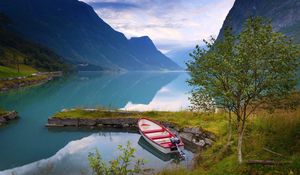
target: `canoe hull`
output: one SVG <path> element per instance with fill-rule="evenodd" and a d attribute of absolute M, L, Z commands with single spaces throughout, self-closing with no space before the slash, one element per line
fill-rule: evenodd
<path fill-rule="evenodd" d="M 178 137 L 170 131 L 165 127 L 159 123 L 146 118 L 140 118 L 138 122 L 139 131 L 143 138 L 151 145 L 156 149 L 165 154 L 173 153 L 177 153 L 184 148 L 184 146 L 183 142 L 179 139 L 180 143 L 178 143 L 178 146 L 180 150 L 177 149 L 176 145 L 172 144 L 171 140 L 169 139 L 173 138 Z"/>
<path fill-rule="evenodd" d="M 151 140 L 146 137 L 143 132 L 140 131 L 140 133 L 147 142 L 149 143 L 155 148 L 161 152 L 165 154 L 174 153 L 178 153 L 178 150 L 172 150 L 169 148 L 165 148 L 158 145 Z M 180 149 L 184 149 L 184 146 L 179 146 Z"/>

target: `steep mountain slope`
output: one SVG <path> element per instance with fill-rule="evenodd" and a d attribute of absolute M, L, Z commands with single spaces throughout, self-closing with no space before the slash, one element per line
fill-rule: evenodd
<path fill-rule="evenodd" d="M 227 16 L 225 21 L 220 32 L 218 39 L 222 38 L 225 26 L 232 26 L 233 32 L 237 33 L 241 31 L 244 21 L 250 16 L 261 16 L 272 20 L 272 24 L 275 30 L 282 32 L 287 35 L 292 37 L 296 42 L 300 43 L 300 1 L 298 0 L 253 0 L 249 1 L 243 0 L 236 0 L 232 8 Z"/>
<path fill-rule="evenodd" d="M 8 31 L 4 29 L 5 24 L 4 23 L 5 20 L 10 21 L 4 14 L 0 14 L 0 65 L 14 68 L 16 64 L 26 65 L 34 68 L 38 70 L 49 71 L 62 70 L 66 70 L 67 68 L 66 64 L 63 61 L 61 57 L 56 54 L 52 51 L 39 45 L 25 40 L 20 37 L 14 33 Z"/>
<path fill-rule="evenodd" d="M 176 64 L 174 63 L 170 65 L 170 61 L 171 60 L 159 51 L 156 48 L 154 44 L 151 39 L 147 36 L 143 36 L 141 37 L 133 37 L 129 40 L 130 46 L 133 51 L 135 51 L 135 55 L 139 58 L 141 58 L 140 61 L 145 64 L 149 66 L 155 66 L 155 69 L 166 68 L 169 66 L 175 67 Z M 151 69 L 151 67 L 148 67 L 148 69 Z"/>
<path fill-rule="evenodd" d="M 132 48 L 138 48 L 141 46 L 132 46 L 132 43 L 121 33 L 116 31 L 107 24 L 94 12 L 93 8 L 83 2 L 76 0 L 0 0 L 0 10 L 7 15 L 13 20 L 13 25 L 10 26 L 11 29 L 21 33 L 27 38 L 44 45 L 52 49 L 65 58 L 76 64 L 81 63 L 96 66 L 116 69 L 139 70 L 179 69 L 179 66 L 163 55 L 159 54 L 155 46 L 145 52 L 148 52 L 142 56 L 158 61 L 143 62 L 146 58 L 141 56 L 140 52 L 144 52 L 143 50 L 136 51 Z"/>

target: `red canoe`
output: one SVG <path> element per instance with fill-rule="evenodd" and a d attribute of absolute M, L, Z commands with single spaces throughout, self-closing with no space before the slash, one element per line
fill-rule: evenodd
<path fill-rule="evenodd" d="M 154 147 L 160 151 L 166 154 L 168 153 L 179 152 L 184 148 L 184 145 L 180 138 L 179 141 L 176 136 L 165 127 L 157 122 L 154 121 L 146 118 L 140 118 L 138 122 L 139 131 L 140 133 L 145 139 L 148 142 Z M 177 147 L 173 140 L 176 139 L 175 140 L 177 139 Z"/>

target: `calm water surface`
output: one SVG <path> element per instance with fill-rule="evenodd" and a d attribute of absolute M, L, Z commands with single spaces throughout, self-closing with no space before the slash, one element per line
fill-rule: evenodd
<path fill-rule="evenodd" d="M 64 174 L 68 173 L 77 174 L 90 174 L 88 166 L 87 157 L 88 153 L 93 151 L 97 148 L 105 160 L 109 160 L 118 155 L 117 148 L 117 144 L 126 144 L 127 141 L 131 141 L 132 145 L 137 149 L 138 156 L 148 160 L 147 167 L 158 168 L 162 168 L 174 162 L 174 158 L 170 157 L 162 156 L 153 150 L 141 139 L 139 134 L 116 131 L 100 131 L 68 129 L 48 129 L 44 127 L 48 117 L 65 108 L 79 107 L 98 107 L 102 106 L 110 108 L 119 108 L 129 110 L 166 110 L 173 111 L 185 109 L 189 105 L 187 93 L 189 90 L 185 82 L 188 78 L 188 74 L 175 72 L 169 73 L 147 72 L 135 72 L 131 73 L 115 74 L 92 72 L 82 72 L 75 75 L 71 75 L 57 79 L 42 85 L 34 87 L 11 92 L 0 95 L 0 107 L 9 110 L 17 110 L 21 118 L 17 121 L 11 123 L 4 127 L 0 127 L 0 170 L 0 174 L 10 174 L 14 172 L 18 174 Z M 185 149 L 188 156 L 188 160 L 192 158 L 192 153 Z"/>

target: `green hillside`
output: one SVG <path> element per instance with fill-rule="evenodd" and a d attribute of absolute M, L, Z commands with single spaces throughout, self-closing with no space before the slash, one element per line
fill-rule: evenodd
<path fill-rule="evenodd" d="M 14 78 L 12 77 L 26 76 L 30 75 L 36 72 L 37 72 L 37 70 L 29 66 L 25 65 L 20 65 L 19 71 L 19 73 L 17 69 L 3 66 L 0 66 L 0 78 L 5 78 L 10 77 Z"/>
<path fill-rule="evenodd" d="M 11 30 L 16 31 L 20 33 L 29 40 L 43 45 L 51 49 L 80 68 L 82 64 L 87 64 L 97 70 L 108 69 L 118 70 L 122 69 L 131 70 L 180 70 L 181 68 L 157 49 L 150 38 L 146 36 L 127 39 L 123 33 L 116 31 L 98 16 L 92 7 L 81 1 L 75 0 L 9 0 L 5 1 L 0 1 L 0 11 L 12 19 L 14 23 L 10 26 Z"/>
<path fill-rule="evenodd" d="M 10 20 L 2 14 L 0 14 L 0 74 L 0 78 L 7 77 L 11 77 L 28 75 L 38 71 L 53 71 L 66 70 L 67 67 L 62 58 L 52 51 L 39 45 L 25 40 L 17 34 L 11 32 L 5 29 L 6 26 L 10 24 Z"/>

